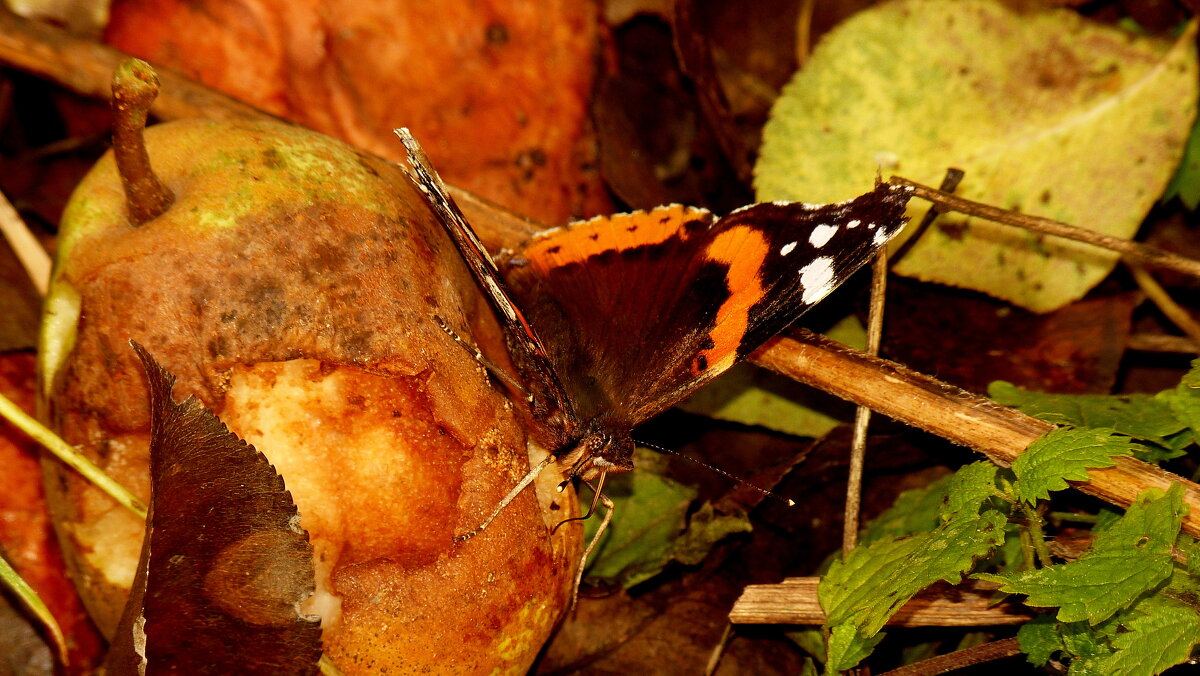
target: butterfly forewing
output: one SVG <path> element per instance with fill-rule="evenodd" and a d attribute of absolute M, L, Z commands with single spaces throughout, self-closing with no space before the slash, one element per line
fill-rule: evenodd
<path fill-rule="evenodd" d="M 881 184 L 872 192 L 842 204 L 819 206 L 790 203 L 766 203 L 743 208 L 714 223 L 707 212 L 676 206 L 583 222 L 543 234 L 521 250 L 502 259 L 500 267 L 518 304 L 541 335 L 556 337 L 546 345 L 550 360 L 583 419 L 604 415 L 615 425 L 634 426 L 671 406 L 779 332 L 859 268 L 902 227 L 909 191 Z"/>

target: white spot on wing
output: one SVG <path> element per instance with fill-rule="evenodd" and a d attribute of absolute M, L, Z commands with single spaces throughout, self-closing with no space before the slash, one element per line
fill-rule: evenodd
<path fill-rule="evenodd" d="M 807 304 L 814 304 L 826 296 L 834 287 L 834 278 L 833 259 L 829 257 L 819 257 L 799 270 L 800 280 L 803 290 L 802 301 Z"/>
<path fill-rule="evenodd" d="M 861 223 L 861 221 L 857 219 L 852 219 L 854 220 L 849 221 L 846 225 L 848 229 L 852 229 L 858 227 Z"/>
<path fill-rule="evenodd" d="M 821 248 L 830 241 L 830 240 L 839 229 L 839 225 L 819 224 L 812 231 L 809 238 L 809 243 L 816 248 Z"/>
<path fill-rule="evenodd" d="M 786 256 L 790 254 L 797 246 L 797 242 L 793 241 L 784 245 L 780 250 L 779 253 L 782 256 Z"/>
<path fill-rule="evenodd" d="M 883 244 L 888 241 L 889 237 L 889 233 L 883 229 L 878 229 L 874 234 L 873 242 L 875 246 L 879 246 Z"/>

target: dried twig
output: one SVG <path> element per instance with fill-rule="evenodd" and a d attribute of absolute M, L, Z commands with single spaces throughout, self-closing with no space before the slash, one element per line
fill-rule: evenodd
<path fill-rule="evenodd" d="M 1018 655 L 1022 652 L 1016 638 L 1007 638 L 964 649 L 918 662 L 886 672 L 880 676 L 930 676 L 941 674 L 971 666 Z"/>
<path fill-rule="evenodd" d="M 1139 287 L 1163 314 L 1177 327 L 1184 332 L 1195 346 L 1200 346 L 1200 326 L 1187 310 L 1179 305 L 1158 282 L 1155 278 L 1140 265 L 1133 263 L 1127 263 L 1128 268 Z"/>
<path fill-rule="evenodd" d="M 1020 603 L 995 602 L 996 583 L 971 580 L 958 585 L 938 583 L 920 592 L 897 611 L 888 621 L 887 625 L 908 627 L 993 626 L 1022 624 L 1033 617 L 1033 612 Z M 775 624 L 822 625 L 827 618 L 819 603 L 817 594 L 821 578 L 815 577 L 789 578 L 778 584 L 750 585 L 735 603 L 728 616 L 733 624 Z"/>
<path fill-rule="evenodd" d="M 952 195 L 898 176 L 892 176 L 888 181 L 893 184 L 913 186 L 914 195 L 935 203 L 944 211 L 954 211 L 982 218 L 1002 224 L 1085 243 L 1117 252 L 1139 263 L 1172 269 L 1187 275 L 1200 278 L 1200 261 L 1182 256 L 1148 245 L 1107 235 L 1046 218 L 1019 213 Z"/>
<path fill-rule="evenodd" d="M 848 483 L 845 503 L 843 533 L 843 555 L 847 555 L 857 544 L 860 514 L 862 482 L 871 409 L 860 405 L 856 411 L 852 436 Z M 872 280 L 867 332 L 867 354 L 878 355 L 882 338 L 888 264 L 888 253 L 883 248 L 872 263 Z"/>
<path fill-rule="evenodd" d="M 1131 334 L 1127 340 L 1126 347 L 1131 350 L 1154 352 L 1186 354 L 1200 352 L 1200 344 L 1188 337 L 1167 335 L 1145 334 Z"/>
<path fill-rule="evenodd" d="M 47 294 L 52 265 L 50 257 L 12 205 L 2 193 L 0 193 L 0 230 L 24 268 L 37 292 L 43 297 Z"/>

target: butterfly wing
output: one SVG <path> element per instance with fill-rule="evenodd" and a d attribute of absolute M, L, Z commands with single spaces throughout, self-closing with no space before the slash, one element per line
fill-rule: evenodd
<path fill-rule="evenodd" d="M 742 208 L 715 222 L 709 212 L 676 206 L 591 220 L 541 234 L 519 251 L 501 258 L 500 267 L 516 302 L 546 341 L 547 355 L 583 420 L 602 415 L 632 427 L 673 405 L 781 331 L 864 264 L 902 227 L 910 190 L 881 184 L 873 192 L 839 204 L 765 203 Z"/>
<path fill-rule="evenodd" d="M 559 378 L 541 339 L 507 288 L 494 262 L 481 243 L 420 146 L 406 128 L 395 130 L 406 150 L 407 166 L 402 167 L 449 235 L 496 313 L 506 336 L 510 356 L 520 375 L 535 417 L 553 422 L 549 426 L 553 444 L 563 443 L 575 436 L 578 419 L 569 396 Z"/>

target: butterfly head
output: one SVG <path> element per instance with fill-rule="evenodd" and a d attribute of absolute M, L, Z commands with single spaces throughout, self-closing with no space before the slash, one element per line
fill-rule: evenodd
<path fill-rule="evenodd" d="M 593 421 L 584 428 L 584 432 L 576 444 L 567 448 L 560 461 L 565 466 L 570 467 L 569 476 L 577 476 L 586 481 L 590 481 L 605 473 L 631 471 L 634 466 L 633 462 L 634 442 L 628 434 L 617 431 L 599 421 Z"/>

